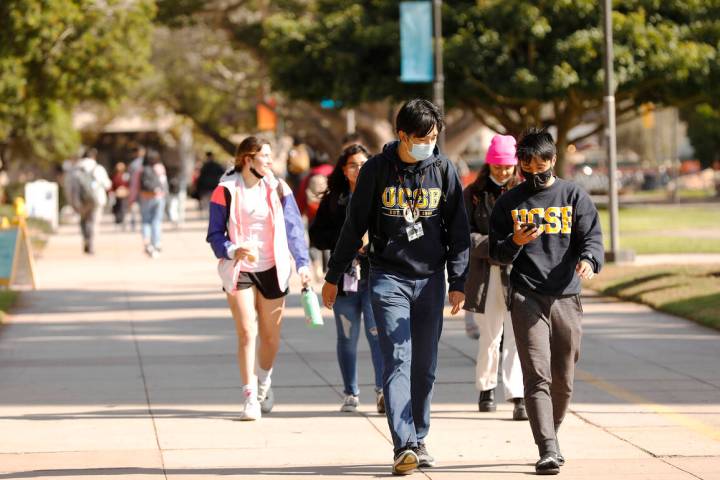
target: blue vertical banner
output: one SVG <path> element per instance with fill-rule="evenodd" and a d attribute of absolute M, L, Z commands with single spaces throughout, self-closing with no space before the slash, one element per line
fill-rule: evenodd
<path fill-rule="evenodd" d="M 401 1 L 400 6 L 400 32 L 401 54 L 401 81 L 409 83 L 432 82 L 434 78 L 433 35 L 433 24 L 432 1 Z"/>

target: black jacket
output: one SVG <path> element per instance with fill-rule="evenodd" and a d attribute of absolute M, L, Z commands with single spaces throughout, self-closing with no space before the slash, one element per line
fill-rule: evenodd
<path fill-rule="evenodd" d="M 326 279 L 329 283 L 336 284 L 361 245 L 361 238 L 369 229 L 371 239 L 370 262 L 372 267 L 414 279 L 428 278 L 447 264 L 449 291 L 463 291 L 467 268 L 469 244 L 469 228 L 462 195 L 462 188 L 454 166 L 437 148 L 431 157 L 415 164 L 407 164 L 401 161 L 397 153 L 399 142 L 393 142 L 383 147 L 383 152 L 369 159 L 361 170 L 340 236 L 329 262 Z M 410 242 L 407 235 L 408 224 L 403 216 L 403 210 L 406 194 L 397 195 L 400 183 L 409 193 L 421 188 L 422 194 L 416 195 L 424 236 Z"/>
<path fill-rule="evenodd" d="M 309 229 L 310 245 L 321 250 L 333 250 L 338 239 L 346 217 L 346 211 L 351 197 L 350 192 L 344 192 L 338 195 L 330 194 L 323 196 L 314 219 Z M 360 262 L 361 271 L 359 281 L 362 282 L 367 282 L 369 273 L 369 261 L 367 255 L 357 254 L 356 257 Z M 338 287 L 338 295 L 345 295 L 343 287 L 343 282 L 339 280 Z M 350 264 L 346 272 L 352 268 Z"/>
<path fill-rule="evenodd" d="M 500 187 L 496 193 L 491 185 L 492 180 L 486 177 L 470 185 L 464 190 L 463 195 L 471 232 L 471 243 L 468 274 L 465 284 L 465 300 L 463 308 L 468 311 L 484 314 L 487 297 L 491 265 L 500 265 L 489 257 L 489 229 L 490 217 L 493 207 L 500 192 Z M 501 278 L 503 286 L 507 288 L 509 267 L 504 265 L 501 271 Z"/>

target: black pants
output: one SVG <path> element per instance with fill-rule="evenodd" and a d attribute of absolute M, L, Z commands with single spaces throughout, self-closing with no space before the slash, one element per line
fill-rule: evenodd
<path fill-rule="evenodd" d="M 524 391 L 527 412 L 533 435 L 541 456 L 546 453 L 558 453 L 556 435 L 568 409 L 572 395 L 575 365 L 579 357 L 582 329 L 581 325 L 582 311 L 579 295 L 559 296 L 549 296 L 526 290 L 513 289 L 510 308 L 517 348 L 523 373 Z"/>
<path fill-rule="evenodd" d="M 84 245 L 84 250 L 87 252 L 93 252 L 94 248 L 93 242 L 94 238 L 95 222 L 97 213 L 98 213 L 96 209 L 90 209 L 89 211 L 85 212 L 80 215 L 80 227 Z"/>
<path fill-rule="evenodd" d="M 115 224 L 120 225 L 124 224 L 126 215 L 128 208 L 128 197 L 122 198 L 116 198 L 112 209 L 115 219 Z"/>

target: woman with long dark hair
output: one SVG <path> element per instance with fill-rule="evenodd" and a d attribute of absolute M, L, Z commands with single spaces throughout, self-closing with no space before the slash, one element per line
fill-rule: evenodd
<path fill-rule="evenodd" d="M 232 315 L 236 325 L 238 338 L 238 361 L 243 386 L 244 406 L 240 420 L 258 420 L 272 409 L 274 400 L 271 388 L 271 375 L 276 355 L 279 349 L 282 318 L 290 278 L 293 259 L 304 286 L 310 282 L 308 253 L 302 221 L 291 190 L 285 182 L 274 177 L 271 170 L 272 154 L 269 142 L 253 136 L 247 138 L 238 146 L 235 157 L 235 168 L 222 176 L 210 199 L 210 214 L 207 239 L 219 261 L 218 270 Z M 256 335 L 259 341 L 256 355 Z"/>
<path fill-rule="evenodd" d="M 365 334 L 370 347 L 374 373 L 376 400 L 376 406 L 379 413 L 385 413 L 384 399 L 382 388 L 382 357 L 379 347 L 378 336 L 371 305 L 368 286 L 369 262 L 366 254 L 367 240 L 346 272 L 338 286 L 338 296 L 333 308 L 337 330 L 337 357 L 344 385 L 344 398 L 341 408 L 342 412 L 355 412 L 359 405 L 359 391 L 357 377 L 357 347 L 361 324 L 364 319 Z M 328 187 L 323 196 L 315 219 L 310 228 L 310 237 L 311 245 L 322 250 L 332 250 L 345 220 L 346 208 L 353 193 L 360 169 L 367 160 L 369 153 L 365 147 L 355 143 L 343 151 L 328 180 Z"/>
<path fill-rule="evenodd" d="M 464 190 L 464 198 L 471 230 L 471 248 L 468 274 L 465 285 L 466 326 L 476 326 L 479 335 L 476 369 L 476 386 L 479 391 L 478 407 L 480 412 L 496 411 L 494 391 L 497 385 L 497 375 L 501 360 L 500 347 L 502 340 L 502 371 L 505 399 L 514 403 L 513 420 L 527 420 L 524 406 L 522 374 L 509 311 L 507 307 L 508 279 L 510 266 L 497 264 L 489 258 L 489 220 L 492 209 L 498 197 L 516 185 L 519 181 L 515 148 L 515 139 L 511 136 L 495 135 L 486 155 L 486 161 L 474 182 Z"/>

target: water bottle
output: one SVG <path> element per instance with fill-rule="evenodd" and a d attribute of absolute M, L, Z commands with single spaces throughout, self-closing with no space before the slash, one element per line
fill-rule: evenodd
<path fill-rule="evenodd" d="M 306 321 L 306 325 L 310 328 L 315 328 L 323 326 L 323 320 L 319 303 L 318 298 L 314 291 L 309 287 L 302 287 L 301 301 L 304 311 Z"/>

